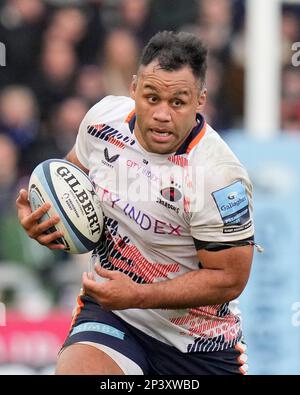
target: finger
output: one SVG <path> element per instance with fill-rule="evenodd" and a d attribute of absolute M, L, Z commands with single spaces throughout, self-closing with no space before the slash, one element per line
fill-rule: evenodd
<path fill-rule="evenodd" d="M 46 246 L 46 247 L 52 250 L 65 250 L 65 245 L 61 244 L 49 244 L 47 245 Z"/>
<path fill-rule="evenodd" d="M 91 281 L 87 272 L 83 272 L 82 279 L 83 284 L 85 288 L 90 288 L 92 280 Z"/>
<path fill-rule="evenodd" d="M 95 295 L 93 294 L 99 295 L 99 287 L 97 287 L 97 283 L 89 278 L 88 273 L 84 272 L 82 276 L 83 287 L 84 287 L 85 292 L 91 295 Z"/>
<path fill-rule="evenodd" d="M 24 217 L 29 216 L 32 212 L 28 198 L 28 194 L 26 190 L 21 190 L 17 199 L 16 200 L 16 204 L 18 211 L 18 215 L 20 222 Z"/>
<path fill-rule="evenodd" d="M 95 269 L 96 273 L 102 277 L 110 279 L 112 279 L 117 278 L 115 277 L 119 275 L 119 272 L 117 271 L 108 270 L 104 268 L 100 265 L 97 262 L 95 265 Z"/>
<path fill-rule="evenodd" d="M 88 272 L 87 275 L 90 280 L 94 280 L 95 282 L 95 277 L 93 272 Z"/>
<path fill-rule="evenodd" d="M 51 206 L 49 203 L 46 203 L 33 212 L 31 212 L 30 206 L 27 207 L 23 207 L 23 209 L 19 209 L 18 215 L 21 225 L 25 228 L 23 229 L 28 230 L 32 228 L 42 216 L 46 214 Z"/>
<path fill-rule="evenodd" d="M 45 221 L 41 222 L 36 228 L 36 231 L 40 234 L 45 232 L 54 227 L 60 222 L 60 218 L 58 215 L 54 215 L 56 216 L 51 217 Z"/>
<path fill-rule="evenodd" d="M 90 282 L 89 284 L 88 279 L 89 281 L 87 273 L 84 272 L 82 276 L 82 287 L 84 294 L 90 296 L 94 298 L 94 293 L 91 289 L 90 286 Z"/>
<path fill-rule="evenodd" d="M 49 203 L 44 203 L 44 204 L 34 211 L 33 211 L 31 215 L 31 219 L 35 222 L 42 218 L 49 210 L 51 208 L 51 204 Z"/>
<path fill-rule="evenodd" d="M 48 234 L 43 234 L 36 237 L 36 239 L 39 243 L 43 245 L 47 245 L 51 244 L 62 237 L 63 237 L 63 233 L 59 231 L 55 231 L 55 232 Z"/>
<path fill-rule="evenodd" d="M 28 193 L 25 189 L 21 189 L 19 192 L 19 194 L 17 200 L 16 199 L 17 205 L 19 204 L 22 205 L 28 203 Z"/>
<path fill-rule="evenodd" d="M 40 236 L 51 235 L 51 239 L 48 241 L 50 242 L 54 240 L 59 237 L 61 237 L 64 235 L 60 231 L 60 230 L 55 227 L 56 224 L 60 221 L 59 217 L 55 216 L 49 219 L 49 220 L 38 223 L 32 224 L 29 228 L 25 228 L 27 232 L 27 233 L 31 238 L 38 239 Z M 60 232 L 58 236 L 56 232 Z"/>
<path fill-rule="evenodd" d="M 23 190 L 21 190 L 19 195 L 17 199 L 16 200 L 16 204 L 18 211 L 18 217 L 20 222 L 24 219 L 32 214 L 32 211 L 28 200 L 27 199 L 27 191 Z"/>
<path fill-rule="evenodd" d="M 94 268 L 97 274 L 101 274 L 99 273 L 102 272 L 102 266 L 97 263 L 95 263 Z"/>

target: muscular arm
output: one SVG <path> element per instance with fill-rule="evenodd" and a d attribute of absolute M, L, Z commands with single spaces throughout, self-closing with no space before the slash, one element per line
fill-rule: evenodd
<path fill-rule="evenodd" d="M 75 145 L 71 150 L 66 156 L 65 159 L 74 164 L 84 171 L 84 172 L 88 174 L 89 170 L 81 164 L 81 163 L 78 158 L 76 154 L 75 147 Z"/>
<path fill-rule="evenodd" d="M 138 284 L 134 282 L 124 274 L 117 271 L 110 271 L 103 269 L 97 270 L 98 274 L 111 280 L 105 283 L 97 283 L 84 274 L 83 281 L 85 292 L 91 296 L 106 309 L 147 308 L 168 308 L 175 309 L 195 307 L 207 305 L 221 304 L 234 299 L 240 295 L 246 284 L 249 276 L 253 254 L 253 246 L 241 246 L 215 252 L 203 250 L 198 250 L 198 256 L 203 268 L 198 270 L 181 275 L 174 279 L 151 284 Z"/>
<path fill-rule="evenodd" d="M 187 273 L 169 281 L 157 283 L 150 285 L 145 285 L 141 294 L 141 304 L 143 308 L 155 307 L 178 308 L 195 307 L 199 306 L 219 304 L 227 302 L 234 299 L 240 295 L 246 285 L 249 276 L 253 253 L 253 246 L 242 246 L 219 251 L 215 252 L 203 250 L 198 251 L 198 256 L 203 268 L 197 271 Z"/>

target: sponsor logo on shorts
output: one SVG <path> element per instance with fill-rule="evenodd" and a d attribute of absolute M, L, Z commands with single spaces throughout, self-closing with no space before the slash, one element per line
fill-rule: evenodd
<path fill-rule="evenodd" d="M 71 336 L 72 336 L 78 333 L 87 332 L 96 332 L 111 336 L 119 339 L 124 340 L 125 333 L 121 331 L 116 328 L 109 325 L 95 322 L 86 322 L 74 327 L 70 335 Z"/>

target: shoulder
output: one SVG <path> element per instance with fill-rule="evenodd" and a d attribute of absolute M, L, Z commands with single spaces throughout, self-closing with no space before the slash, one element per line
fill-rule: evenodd
<path fill-rule="evenodd" d="M 203 137 L 199 142 L 192 150 L 189 155 L 190 157 L 190 161 L 200 163 L 206 167 L 210 168 L 221 165 L 227 165 L 234 164 L 238 166 L 242 166 L 239 160 L 235 154 L 228 145 L 221 137 L 211 126 L 207 124 L 205 133 Z"/>
<path fill-rule="evenodd" d="M 231 183 L 237 180 L 242 180 L 246 183 L 250 183 L 249 177 L 247 171 L 236 155 L 228 145 L 214 129 L 207 124 L 205 134 L 198 144 L 192 150 L 189 155 L 189 163 L 193 168 L 197 167 L 201 173 L 208 184 L 222 184 Z"/>
<path fill-rule="evenodd" d="M 116 96 L 110 95 L 105 97 L 93 106 L 87 113 L 85 118 L 91 123 L 98 122 L 105 123 L 111 121 L 124 121 L 129 113 L 134 109 L 135 103 L 130 97 L 122 96 Z"/>

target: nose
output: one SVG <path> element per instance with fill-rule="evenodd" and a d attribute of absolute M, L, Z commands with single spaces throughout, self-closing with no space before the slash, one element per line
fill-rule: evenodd
<path fill-rule="evenodd" d="M 153 118 L 155 121 L 162 122 L 167 122 L 171 121 L 171 115 L 169 105 L 166 103 L 159 103 L 155 108 L 155 110 L 153 114 Z"/>

